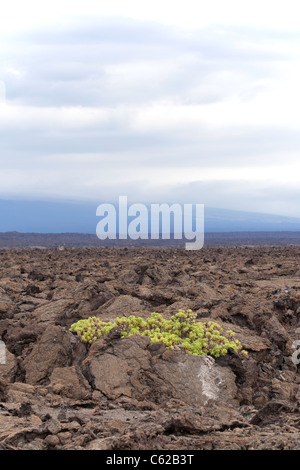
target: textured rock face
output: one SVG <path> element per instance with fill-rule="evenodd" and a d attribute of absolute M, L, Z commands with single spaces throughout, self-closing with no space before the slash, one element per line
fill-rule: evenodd
<path fill-rule="evenodd" d="M 68 367 L 58 367 L 54 369 L 50 377 L 50 383 L 52 387 L 52 391 L 58 394 L 69 398 L 80 399 L 85 399 L 89 397 L 91 390 L 89 384 L 85 379 L 81 373 L 80 370 L 73 366 Z"/>
<path fill-rule="evenodd" d="M 71 334 L 61 327 L 52 325 L 49 325 L 45 330 L 41 338 L 34 346 L 32 351 L 25 359 L 23 363 L 26 376 L 26 382 L 30 384 L 38 384 L 50 375 L 54 368 L 69 365 L 71 360 L 72 353 L 71 338 Z"/>
<path fill-rule="evenodd" d="M 4 289 L 2 288 L 0 288 L 0 317 L 1 319 L 1 314 L 5 314 L 9 311 L 12 306 L 12 301 L 10 297 L 6 294 Z"/>
<path fill-rule="evenodd" d="M 179 399 L 183 402 L 193 406 L 205 406 L 209 401 L 218 402 L 225 402 L 228 404 L 237 404 L 236 397 L 237 391 L 235 383 L 235 376 L 231 370 L 218 366 L 212 358 L 204 357 L 197 357 L 186 354 L 181 354 L 171 351 L 166 351 L 162 357 L 154 366 L 154 371 L 163 383 L 170 384 L 173 397 Z"/>
<path fill-rule="evenodd" d="M 140 299 L 133 297 L 129 295 L 119 295 L 116 299 L 112 299 L 107 302 L 98 309 L 97 315 L 101 315 L 104 320 L 113 320 L 116 316 L 116 312 L 122 312 L 122 315 L 128 316 L 132 314 L 136 314 L 140 315 L 142 311 L 146 311 L 145 307 Z"/>
<path fill-rule="evenodd" d="M 204 406 L 210 401 L 237 404 L 236 398 L 237 392 L 234 373 L 229 369 L 218 366 L 212 358 L 198 357 L 172 350 L 165 350 L 162 344 L 155 345 L 162 350 L 160 354 L 154 349 L 155 355 L 151 353 L 152 346 L 146 337 L 133 336 L 128 338 L 114 340 L 107 342 L 101 339 L 94 343 L 87 361 L 90 372 L 94 379 L 94 385 L 97 390 L 104 394 L 107 398 L 114 399 L 124 396 L 141 400 L 147 399 L 162 404 L 173 398 L 193 406 Z"/>
<path fill-rule="evenodd" d="M 4 363 L 0 362 L 0 379 L 2 379 L 5 381 L 9 382 L 13 382 L 17 371 L 17 360 L 15 356 L 6 349 L 4 352 L 3 362 Z"/>
<path fill-rule="evenodd" d="M 0 379 L 0 401 L 5 401 L 7 397 L 7 395 L 6 393 L 8 384 L 7 383 L 1 376 Z"/>
<path fill-rule="evenodd" d="M 34 316 L 35 322 L 39 323 L 41 322 L 46 324 L 53 323 L 62 316 L 67 309 L 72 305 L 72 300 L 66 299 L 59 299 L 42 305 L 35 309 Z"/>

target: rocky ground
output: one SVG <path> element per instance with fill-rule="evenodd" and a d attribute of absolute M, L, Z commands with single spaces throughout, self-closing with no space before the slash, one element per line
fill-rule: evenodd
<path fill-rule="evenodd" d="M 296 352 L 292 342 L 300 339 L 300 289 L 299 246 L 282 247 L 206 248 L 199 251 L 186 251 L 182 249 L 113 249 L 109 248 L 69 249 L 20 249 L 0 251 L 0 336 L 6 348 L 6 363 L 0 366 L 0 449 L 84 449 L 121 450 L 156 449 L 160 450 L 235 449 L 300 449 L 300 373 L 291 356 Z M 153 311 L 160 312 L 167 318 L 179 310 L 192 308 L 201 319 L 211 319 L 233 330 L 249 354 L 248 358 L 238 357 L 232 353 L 216 360 L 165 349 L 162 344 L 150 344 L 145 337 L 120 338 L 113 333 L 95 342 L 90 348 L 82 344 L 78 337 L 69 331 L 70 325 L 80 319 L 95 315 L 106 321 L 124 315 L 136 314 L 146 317 Z"/>

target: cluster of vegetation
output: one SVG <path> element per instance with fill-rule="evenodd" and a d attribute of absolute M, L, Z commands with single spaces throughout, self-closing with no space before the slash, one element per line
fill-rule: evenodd
<path fill-rule="evenodd" d="M 78 334 L 81 339 L 84 343 L 92 344 L 96 340 L 110 332 L 112 328 L 116 329 L 122 337 L 126 337 L 135 335 L 148 336 L 153 343 L 160 342 L 164 343 L 167 348 L 177 349 L 181 349 L 195 356 L 208 355 L 212 356 L 216 358 L 227 354 L 229 350 L 247 355 L 247 352 L 243 350 L 240 341 L 234 338 L 235 334 L 231 329 L 224 332 L 222 327 L 218 323 L 210 321 L 206 322 L 196 321 L 196 314 L 189 310 L 186 311 L 180 310 L 168 320 L 164 319 L 162 315 L 158 313 L 152 313 L 149 317 L 145 319 L 133 316 L 117 318 L 112 322 L 104 322 L 96 317 L 92 317 L 80 320 L 72 325 L 70 330 Z"/>

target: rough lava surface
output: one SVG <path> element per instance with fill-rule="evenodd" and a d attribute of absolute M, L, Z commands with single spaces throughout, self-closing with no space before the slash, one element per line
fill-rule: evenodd
<path fill-rule="evenodd" d="M 189 252 L 183 249 L 109 248 L 64 249 L 16 249 L 0 251 L 0 338 L 5 345 L 5 364 L 0 364 L 0 449 L 122 450 L 273 449 L 300 449 L 300 371 L 295 359 L 294 341 L 300 340 L 300 289 L 299 246 L 281 247 L 211 247 Z M 114 331 L 87 347 L 69 330 L 71 323 L 93 315 L 107 321 L 119 316 L 139 315 L 146 318 L 154 310 L 168 318 L 180 309 L 192 309 L 200 320 L 213 320 L 234 331 L 249 354 L 248 359 L 231 353 L 222 358 L 197 357 L 165 348 L 162 343 L 151 344 L 146 337 L 120 338 Z"/>

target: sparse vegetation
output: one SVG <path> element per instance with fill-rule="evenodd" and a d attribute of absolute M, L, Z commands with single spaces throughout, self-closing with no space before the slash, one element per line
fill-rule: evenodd
<path fill-rule="evenodd" d="M 91 344 L 96 340 L 110 332 L 111 328 L 116 328 L 120 333 L 122 337 L 126 337 L 136 335 L 148 336 L 151 342 L 163 342 L 167 348 L 184 350 L 188 353 L 196 356 L 209 355 L 216 358 L 227 354 L 229 350 L 246 355 L 248 354 L 243 348 L 239 340 L 234 339 L 235 333 L 230 330 L 224 331 L 222 327 L 217 323 L 212 321 L 206 322 L 196 321 L 196 314 L 189 310 L 186 311 L 180 310 L 168 320 L 164 319 L 162 315 L 154 312 L 146 319 L 139 317 L 133 316 L 117 318 L 112 322 L 104 322 L 96 317 L 92 317 L 80 320 L 72 325 L 70 330 L 78 334 L 81 339 L 84 343 Z"/>

